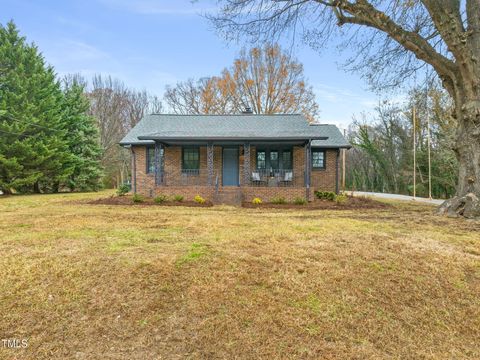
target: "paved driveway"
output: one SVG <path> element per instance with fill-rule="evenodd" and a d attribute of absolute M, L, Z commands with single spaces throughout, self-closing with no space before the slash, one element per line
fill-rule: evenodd
<path fill-rule="evenodd" d="M 442 204 L 446 200 L 438 199 L 431 199 L 419 197 L 413 198 L 413 196 L 401 195 L 397 194 L 375 193 L 374 192 L 346 191 L 346 193 L 355 196 L 366 196 L 382 198 L 386 199 L 399 200 L 412 201 L 416 201 L 438 205 Z"/>

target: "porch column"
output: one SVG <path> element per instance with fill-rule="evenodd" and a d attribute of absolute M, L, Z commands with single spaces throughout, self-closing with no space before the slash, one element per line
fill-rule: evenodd
<path fill-rule="evenodd" d="M 306 197 L 307 201 L 311 200 L 310 199 L 310 187 L 311 167 L 311 140 L 309 140 L 305 146 L 305 177 Z"/>
<path fill-rule="evenodd" d="M 162 170 L 160 162 L 160 158 L 162 146 L 162 144 L 156 141 L 155 144 L 154 157 L 155 177 L 155 185 L 161 185 L 163 181 L 162 182 L 163 178 Z"/>
<path fill-rule="evenodd" d="M 244 145 L 244 185 L 247 186 L 249 185 L 250 179 L 250 144 L 249 142 L 245 142 Z"/>
<path fill-rule="evenodd" d="M 208 184 L 209 186 L 213 186 L 214 176 L 214 147 L 212 142 L 208 142 L 207 145 L 207 164 L 208 180 Z"/>

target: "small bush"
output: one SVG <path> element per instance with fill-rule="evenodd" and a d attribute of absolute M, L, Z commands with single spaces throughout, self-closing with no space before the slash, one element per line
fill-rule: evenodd
<path fill-rule="evenodd" d="M 339 204 L 343 204 L 347 202 L 348 198 L 345 194 L 340 194 L 335 197 L 335 200 L 338 205 Z"/>
<path fill-rule="evenodd" d="M 262 202 L 261 198 L 256 197 L 252 199 L 252 204 L 253 204 L 257 205 L 262 203 Z"/>
<path fill-rule="evenodd" d="M 130 188 L 128 184 L 123 184 L 119 186 L 117 190 L 117 194 L 120 196 L 124 196 L 126 194 L 130 191 Z"/>
<path fill-rule="evenodd" d="M 283 197 L 275 197 L 271 199 L 271 203 L 274 204 L 286 204 L 287 202 L 285 198 Z"/>
<path fill-rule="evenodd" d="M 417 184 L 415 188 L 416 190 L 416 196 L 427 197 L 428 195 L 428 189 L 425 185 L 420 183 L 421 184 Z M 409 193 L 409 195 L 413 196 L 413 192 L 414 188 L 413 185 L 409 185 L 407 188 Z"/>
<path fill-rule="evenodd" d="M 304 198 L 299 197 L 295 198 L 293 202 L 295 203 L 293 204 L 299 205 L 303 205 L 307 204 L 307 200 Z"/>
<path fill-rule="evenodd" d="M 142 203 L 144 201 L 144 197 L 142 195 L 138 194 L 134 194 L 132 198 L 132 201 L 135 203 Z"/>
<path fill-rule="evenodd" d="M 194 201 L 200 204 L 203 204 L 207 201 L 204 198 L 199 195 L 197 195 L 194 197 Z"/>
<path fill-rule="evenodd" d="M 184 200 L 184 196 L 182 195 L 176 194 L 178 195 L 174 195 L 173 198 L 173 200 L 177 202 L 182 202 Z"/>
<path fill-rule="evenodd" d="M 154 198 L 154 202 L 159 204 L 162 203 L 166 202 L 168 199 L 167 195 L 161 194 L 159 195 L 158 196 Z"/>
<path fill-rule="evenodd" d="M 324 191 L 326 192 L 320 191 L 315 191 L 315 196 L 319 199 L 325 200 L 334 201 L 336 197 L 336 195 L 334 192 Z"/>

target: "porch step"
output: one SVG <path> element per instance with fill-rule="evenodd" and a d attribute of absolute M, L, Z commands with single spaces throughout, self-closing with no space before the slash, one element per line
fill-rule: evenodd
<path fill-rule="evenodd" d="M 240 188 L 236 187 L 222 187 L 224 188 L 219 188 L 218 191 L 215 196 L 215 200 L 214 202 L 218 204 L 235 205 L 241 205 L 243 199 L 242 198 L 242 192 Z"/>

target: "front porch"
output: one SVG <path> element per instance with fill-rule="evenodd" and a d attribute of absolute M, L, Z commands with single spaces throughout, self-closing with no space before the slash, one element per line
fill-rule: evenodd
<path fill-rule="evenodd" d="M 302 188 L 309 189 L 311 175 L 310 142 L 296 143 L 245 143 L 241 145 L 237 143 L 179 144 L 167 144 L 156 142 L 153 148 L 148 148 L 147 161 L 154 178 L 155 187 L 212 187 L 217 190 L 230 187 L 279 188 Z M 308 197 L 307 191 L 304 196 Z"/>
<path fill-rule="evenodd" d="M 133 183 L 134 191 L 151 197 L 159 194 L 172 195 L 182 195 L 188 200 L 198 194 L 214 202 L 227 202 L 251 201 L 256 196 L 267 202 L 275 198 L 282 197 L 289 201 L 301 198 L 312 201 L 314 189 L 336 191 L 336 166 L 337 150 L 312 151 L 310 142 L 261 142 L 238 144 L 240 143 L 173 143 L 167 144 L 159 142 L 150 146 L 132 148 L 134 159 Z M 318 166 L 312 169 L 312 164 Z M 314 152 L 315 159 L 311 159 Z"/>
<path fill-rule="evenodd" d="M 253 169 L 246 179 L 241 183 L 239 178 L 235 183 L 224 184 L 221 178 L 225 179 L 227 174 L 224 168 L 221 174 L 214 172 L 213 177 L 214 180 L 213 185 L 209 180 L 209 171 L 203 170 L 183 170 L 171 172 L 160 171 L 158 175 L 159 179 L 157 186 L 213 186 L 217 188 L 222 187 L 243 187 L 247 186 L 258 187 L 305 187 L 304 180 L 304 171 L 299 177 L 293 169 L 272 170 L 258 169 Z"/>

